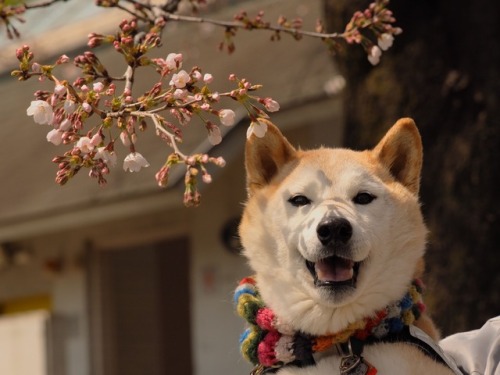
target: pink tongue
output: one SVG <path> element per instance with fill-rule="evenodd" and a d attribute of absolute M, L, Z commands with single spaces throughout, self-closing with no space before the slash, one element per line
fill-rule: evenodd
<path fill-rule="evenodd" d="M 315 270 L 319 281 L 333 282 L 337 282 L 346 281 L 352 279 L 354 274 L 353 266 L 355 265 L 353 261 L 337 257 L 333 257 L 329 258 L 323 259 L 315 263 Z"/>

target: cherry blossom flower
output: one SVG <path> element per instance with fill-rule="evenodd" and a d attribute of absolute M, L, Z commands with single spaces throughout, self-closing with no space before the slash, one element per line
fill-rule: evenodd
<path fill-rule="evenodd" d="M 230 126 L 234 125 L 235 119 L 235 113 L 233 110 L 229 109 L 224 109 L 220 111 L 219 112 L 219 117 L 222 124 L 226 126 Z"/>
<path fill-rule="evenodd" d="M 182 70 L 177 73 L 173 75 L 169 85 L 171 85 L 175 86 L 177 88 L 184 88 L 190 80 L 190 76 L 189 75 L 186 71 Z"/>
<path fill-rule="evenodd" d="M 372 65 L 376 65 L 379 63 L 382 52 L 381 50 L 378 46 L 374 45 L 370 50 L 367 58 Z"/>
<path fill-rule="evenodd" d="M 102 159 L 107 165 L 111 166 L 115 166 L 117 162 L 117 156 L 115 152 L 111 152 L 106 149 L 105 147 L 99 147 L 94 157 L 96 159 Z"/>
<path fill-rule="evenodd" d="M 31 105 L 27 108 L 27 116 L 33 116 L 34 121 L 39 124 L 51 124 L 53 120 L 54 116 L 53 108 L 50 104 L 45 101 L 41 100 L 34 100 L 36 101 L 31 101 Z"/>
<path fill-rule="evenodd" d="M 216 145 L 222 142 L 222 137 L 220 129 L 218 126 L 212 124 L 208 130 L 208 138 L 209 142 L 213 145 Z"/>
<path fill-rule="evenodd" d="M 394 36 L 392 34 L 386 33 L 384 33 L 380 35 L 378 39 L 378 46 L 379 46 L 381 50 L 385 51 L 389 49 L 392 45 L 394 40 Z"/>
<path fill-rule="evenodd" d="M 64 103 L 63 107 L 65 112 L 68 114 L 72 114 L 75 110 L 76 108 L 76 104 L 74 101 L 67 99 Z"/>
<path fill-rule="evenodd" d="M 140 153 L 136 152 L 133 152 L 126 156 L 123 163 L 123 168 L 125 171 L 136 172 L 140 171 L 141 168 L 145 167 L 149 167 L 150 164 L 147 161 Z"/>
<path fill-rule="evenodd" d="M 165 61 L 166 61 L 167 68 L 170 70 L 176 70 L 182 66 L 182 58 L 183 58 L 182 54 L 174 53 L 170 53 L 167 57 Z"/>
<path fill-rule="evenodd" d="M 63 132 L 57 129 L 52 129 L 47 135 L 46 140 L 47 138 L 47 141 L 57 146 L 61 144 L 62 142 Z"/>
<path fill-rule="evenodd" d="M 274 112 L 279 111 L 280 107 L 280 106 L 278 102 L 270 98 L 265 98 L 264 101 L 264 105 L 267 111 L 272 112 Z"/>
<path fill-rule="evenodd" d="M 250 125 L 247 130 L 247 139 L 249 139 L 252 135 L 253 134 L 258 137 L 260 138 L 264 137 L 268 127 L 267 123 L 260 121 L 252 121 Z"/>
<path fill-rule="evenodd" d="M 78 148 L 84 153 L 86 154 L 91 152 L 93 151 L 95 146 L 92 143 L 91 139 L 89 137 L 83 136 L 85 137 L 82 137 L 77 141 L 76 146 Z"/>
<path fill-rule="evenodd" d="M 208 84 L 212 83 L 213 82 L 213 78 L 212 74 L 208 73 L 206 73 L 203 78 L 203 81 Z"/>

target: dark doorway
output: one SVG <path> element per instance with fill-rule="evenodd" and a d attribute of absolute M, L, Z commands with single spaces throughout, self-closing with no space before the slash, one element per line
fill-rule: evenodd
<path fill-rule="evenodd" d="M 101 337 L 99 359 L 94 358 L 94 363 L 99 369 L 94 373 L 106 375 L 165 375 L 169 374 L 192 375 L 189 297 L 190 292 L 189 279 L 189 245 L 187 240 L 183 238 L 154 244 L 107 251 L 94 252 L 94 260 L 97 256 L 97 268 L 91 273 L 91 277 L 96 276 L 91 283 L 91 290 L 97 291 L 97 296 L 91 297 L 100 307 L 100 319 L 94 319 L 93 334 Z M 96 355 L 95 347 L 92 352 Z"/>

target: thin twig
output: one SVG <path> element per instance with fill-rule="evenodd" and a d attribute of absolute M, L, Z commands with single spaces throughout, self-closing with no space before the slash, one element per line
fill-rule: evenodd
<path fill-rule="evenodd" d="M 206 23 L 227 28 L 248 29 L 249 25 L 245 23 L 237 21 L 223 21 L 207 18 L 181 15 L 163 12 L 163 15 L 167 20 L 176 21 L 198 23 Z M 343 33 L 324 33 L 301 30 L 296 28 L 288 28 L 286 27 L 268 24 L 262 24 L 258 26 L 249 26 L 253 29 L 268 30 L 296 35 L 328 39 L 343 38 Z"/>
<path fill-rule="evenodd" d="M 138 111 L 130 112 L 130 115 L 140 117 L 147 117 L 151 118 L 154 124 L 157 131 L 162 133 L 163 135 L 167 137 L 170 142 L 170 144 L 174 151 L 181 159 L 186 160 L 187 156 L 181 152 L 177 145 L 177 143 L 175 135 L 168 131 L 160 122 L 157 114 L 149 112 Z"/>
<path fill-rule="evenodd" d="M 157 5 L 148 5 L 136 0 L 125 0 L 134 5 L 139 5 L 155 14 L 160 15 L 166 19 L 164 20 L 195 23 L 205 23 L 210 24 L 228 29 L 253 29 L 266 30 L 285 33 L 295 36 L 304 36 L 325 39 L 344 39 L 344 33 L 326 33 L 303 30 L 296 28 L 287 27 L 265 23 L 254 25 L 248 23 L 237 21 L 225 21 L 208 18 L 176 14 L 165 10 L 165 7 Z M 128 10 L 129 13 L 133 14 L 133 11 Z M 150 22 L 154 22 L 154 20 L 149 20 Z"/>
<path fill-rule="evenodd" d="M 25 9 L 32 9 L 46 7 L 50 6 L 57 2 L 61 2 L 66 0 L 51 0 L 44 2 L 40 3 L 30 4 L 24 3 L 23 5 Z"/>

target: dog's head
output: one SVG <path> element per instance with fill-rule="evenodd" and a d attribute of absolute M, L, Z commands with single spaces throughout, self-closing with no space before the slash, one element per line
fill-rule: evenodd
<path fill-rule="evenodd" d="M 418 195 L 422 155 L 421 139 L 415 125 L 411 119 L 400 119 L 388 132 L 374 149 L 360 152 L 344 149 L 323 148 L 307 151 L 296 150 L 275 127 L 270 127 L 264 138 L 252 137 L 247 141 L 246 152 L 247 185 L 249 197 L 243 215 L 240 232 L 245 254 L 255 272 L 263 299 L 282 318 L 299 330 L 312 334 L 324 334 L 338 331 L 350 323 L 368 315 L 401 297 L 419 267 L 425 246 L 426 230 L 419 207 Z"/>

